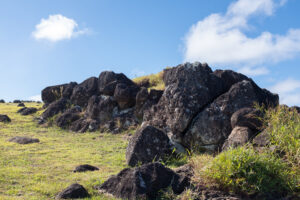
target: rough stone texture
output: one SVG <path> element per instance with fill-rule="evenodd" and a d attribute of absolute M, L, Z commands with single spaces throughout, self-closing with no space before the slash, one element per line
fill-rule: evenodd
<path fill-rule="evenodd" d="M 237 126 L 242 126 L 247 127 L 254 131 L 258 131 L 262 129 L 262 122 L 261 117 L 262 119 L 263 115 L 260 111 L 250 107 L 251 108 L 243 108 L 237 111 L 232 115 L 231 120 L 231 127 L 233 128 Z"/>
<path fill-rule="evenodd" d="M 228 137 L 232 130 L 231 123 L 231 118 L 232 114 L 242 108 L 248 107 L 252 107 L 255 101 L 260 104 L 271 105 L 278 105 L 278 95 L 273 94 L 257 87 L 252 81 L 248 81 L 244 80 L 233 85 L 229 91 L 220 96 L 216 99 L 201 112 L 197 115 L 191 124 L 190 128 L 185 134 L 183 140 L 183 144 L 188 147 L 195 147 L 201 150 L 212 151 L 216 151 L 220 147 L 221 147 L 226 138 Z"/>
<path fill-rule="evenodd" d="M 83 133 L 87 131 L 88 131 L 92 132 L 97 130 L 99 126 L 98 122 L 97 121 L 92 119 L 81 118 L 71 123 L 70 128 L 69 126 L 70 130 L 71 130 L 75 132 Z"/>
<path fill-rule="evenodd" d="M 74 172 L 81 172 L 92 171 L 96 171 L 100 169 L 91 165 L 85 164 L 84 165 L 80 165 L 76 167 L 73 171 Z"/>
<path fill-rule="evenodd" d="M 156 162 L 157 163 L 152 163 L 146 164 L 136 168 L 129 168 L 123 169 L 120 173 L 116 175 L 111 177 L 101 185 L 98 189 L 102 192 L 106 192 L 111 194 L 119 198 L 131 200 L 140 199 L 155 199 L 159 191 L 172 185 L 172 180 L 178 175 L 170 169 L 165 167 L 161 164 Z"/>
<path fill-rule="evenodd" d="M 194 173 L 193 174 L 193 169 L 191 165 L 190 164 L 186 164 L 174 170 L 177 175 L 179 176 L 175 176 L 175 177 L 172 184 L 172 188 L 175 194 L 179 194 L 183 192 L 185 189 L 191 185 L 191 179 Z"/>
<path fill-rule="evenodd" d="M 20 103 L 16 106 L 21 107 L 25 107 L 25 104 L 24 103 Z"/>
<path fill-rule="evenodd" d="M 255 137 L 254 137 L 252 142 L 254 146 L 260 147 L 264 147 L 268 145 L 270 142 L 270 137 L 269 133 L 265 130 L 264 131 L 260 133 Z"/>
<path fill-rule="evenodd" d="M 0 122 L 6 122 L 4 123 L 11 122 L 11 119 L 6 115 L 1 115 L 0 113 Z"/>
<path fill-rule="evenodd" d="M 43 111 L 42 117 L 43 119 L 47 119 L 54 116 L 55 115 L 61 112 L 64 112 L 66 110 L 69 103 L 69 102 L 66 98 L 62 98 L 50 104 L 44 112 Z"/>
<path fill-rule="evenodd" d="M 67 110 L 56 119 L 56 125 L 62 128 L 66 128 L 70 126 L 72 122 L 76 121 L 77 120 L 81 118 L 80 113 L 82 110 L 80 106 L 75 106 Z"/>
<path fill-rule="evenodd" d="M 116 101 L 117 101 L 120 108 L 121 109 L 126 109 L 134 106 L 137 93 L 138 93 L 139 89 L 137 86 L 133 85 L 127 85 L 123 83 L 120 83 L 116 85 L 114 92 L 114 97 Z"/>
<path fill-rule="evenodd" d="M 231 148 L 235 148 L 239 146 L 241 146 L 247 143 L 252 136 L 253 136 L 253 132 L 250 128 L 246 127 L 242 127 L 236 126 L 232 131 L 228 138 L 226 140 L 223 145 L 222 150 L 228 150 L 231 146 Z"/>
<path fill-rule="evenodd" d="M 78 84 L 75 82 L 70 82 L 69 84 L 65 84 L 53 86 L 46 87 L 46 88 L 42 90 L 42 101 L 47 105 L 63 97 L 64 98 L 69 99 L 73 91 L 73 88 Z"/>
<path fill-rule="evenodd" d="M 84 198 L 89 197 L 89 195 L 87 191 L 82 185 L 76 183 L 69 186 L 69 187 L 65 189 L 57 195 L 56 199 L 69 199 Z"/>
<path fill-rule="evenodd" d="M 102 94 L 112 96 L 114 95 L 115 89 L 117 84 L 122 83 L 128 86 L 136 86 L 136 84 L 125 76 L 123 73 L 118 74 L 111 71 L 104 71 L 99 75 L 98 84 L 100 94 Z"/>
<path fill-rule="evenodd" d="M 1 98 L 0 103 L 4 103 L 6 102 L 2 99 Z"/>
<path fill-rule="evenodd" d="M 135 166 L 139 163 L 143 163 L 142 164 L 151 162 L 154 160 L 164 159 L 166 156 L 170 155 L 171 151 L 172 151 L 170 141 L 168 137 L 165 133 L 158 129 L 152 126 L 144 126 L 136 132 L 129 142 L 126 153 L 126 161 L 129 166 Z"/>
<path fill-rule="evenodd" d="M 164 77 L 163 77 L 166 87 L 162 96 L 157 104 L 151 108 L 151 111 L 144 114 L 144 120 L 149 121 L 154 126 L 162 128 L 167 132 L 171 131 L 177 138 L 181 138 L 181 133 L 185 131 L 191 121 L 200 110 L 201 108 L 209 103 L 219 95 L 224 92 L 221 79 L 212 73 L 212 70 L 207 65 L 203 65 L 200 63 L 186 63 L 176 67 L 164 70 Z"/>
<path fill-rule="evenodd" d="M 98 78 L 94 77 L 90 77 L 92 78 L 87 79 L 78 85 L 77 84 L 74 88 L 70 99 L 74 105 L 78 105 L 82 107 L 86 107 L 88 103 L 89 98 L 94 95 L 98 95 L 99 91 L 98 90 Z"/>
<path fill-rule="evenodd" d="M 235 72 L 231 70 L 216 70 L 215 69 L 214 74 L 222 79 L 222 83 L 225 91 L 228 91 L 231 87 L 233 85 L 244 80 L 252 81 L 251 80 L 251 79 L 244 75 L 240 73 Z"/>
<path fill-rule="evenodd" d="M 16 112 L 19 113 L 22 115 L 28 115 L 36 113 L 38 111 L 37 108 L 31 107 L 24 107 L 20 109 Z"/>
<path fill-rule="evenodd" d="M 10 142 L 12 142 L 20 144 L 25 144 L 38 143 L 40 142 L 39 139 L 26 137 L 17 136 L 15 137 L 14 137 L 8 140 Z"/>

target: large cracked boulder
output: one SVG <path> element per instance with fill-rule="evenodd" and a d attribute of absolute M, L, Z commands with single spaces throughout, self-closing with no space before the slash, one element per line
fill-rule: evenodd
<path fill-rule="evenodd" d="M 170 155 L 172 151 L 172 146 L 170 141 L 168 137 L 165 133 L 158 129 L 152 126 L 144 126 L 136 132 L 129 142 L 126 153 L 126 161 L 129 166 L 135 166 L 140 163 L 142 164 L 151 162 L 155 160 L 163 159 Z"/>
<path fill-rule="evenodd" d="M 120 173 L 116 175 L 111 177 L 106 181 L 98 188 L 101 192 L 105 192 L 113 195 L 119 198 L 131 200 L 142 199 L 155 199 L 160 191 L 170 186 L 173 188 L 174 186 L 172 183 L 177 180 L 179 175 L 175 173 L 175 172 L 159 163 L 156 162 L 143 165 L 141 167 L 133 168 L 129 168 L 123 169 Z"/>
<path fill-rule="evenodd" d="M 163 77 L 166 87 L 162 96 L 159 101 L 149 112 L 145 113 L 144 118 L 145 121 L 149 121 L 153 125 L 163 129 L 167 132 L 171 132 L 176 138 L 180 138 L 182 133 L 184 132 L 194 117 L 203 107 L 211 102 L 218 96 L 224 92 L 224 89 L 221 78 L 217 77 L 207 65 L 199 63 L 187 63 L 168 69 L 164 70 L 164 77 Z"/>
<path fill-rule="evenodd" d="M 244 80 L 233 85 L 229 91 L 220 96 L 216 99 L 210 104 L 201 112 L 196 116 L 188 130 L 183 137 L 183 144 L 188 147 L 193 147 L 202 150 L 211 151 L 215 151 L 219 149 L 222 145 L 226 138 L 228 137 L 232 130 L 231 123 L 231 118 L 232 114 L 242 108 L 249 107 L 253 107 L 254 103 L 269 105 L 278 105 L 278 95 L 272 94 L 264 90 L 259 88 L 251 81 Z M 273 103 L 269 101 L 273 99 Z"/>
<path fill-rule="evenodd" d="M 126 77 L 123 73 L 115 73 L 111 71 L 103 71 L 99 76 L 98 81 L 98 85 L 100 94 L 111 96 L 113 96 L 116 88 L 117 84 L 124 84 L 130 87 L 131 86 L 135 86 L 137 87 L 135 83 L 131 80 Z"/>
<path fill-rule="evenodd" d="M 71 98 L 70 96 L 71 101 L 74 105 L 78 105 L 82 107 L 86 107 L 88 103 L 89 98 L 94 95 L 98 95 L 99 94 L 98 87 L 98 78 L 94 77 L 90 77 L 92 78 L 87 79 L 81 83 L 75 86 L 72 93 Z"/>
<path fill-rule="evenodd" d="M 69 99 L 72 94 L 73 90 L 73 88 L 78 84 L 75 82 L 71 82 L 68 84 L 64 84 L 53 86 L 46 87 L 46 88 L 42 90 L 42 99 L 45 104 L 46 105 L 47 105 L 63 97 Z"/>
<path fill-rule="evenodd" d="M 44 120 L 52 117 L 57 114 L 64 112 L 67 108 L 69 103 L 69 100 L 65 98 L 62 98 L 50 104 L 44 112 L 42 113 L 42 117 Z"/>

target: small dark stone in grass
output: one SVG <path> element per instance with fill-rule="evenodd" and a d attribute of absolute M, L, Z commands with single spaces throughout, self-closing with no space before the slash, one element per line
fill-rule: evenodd
<path fill-rule="evenodd" d="M 99 170 L 99 168 L 86 164 L 82 165 L 77 166 L 73 172 L 75 173 L 76 172 L 81 172 L 90 171 L 94 171 Z"/>
<path fill-rule="evenodd" d="M 14 137 L 8 140 L 10 142 L 14 142 L 20 144 L 25 144 L 36 143 L 40 142 L 39 139 L 26 137 L 17 136 L 15 137 Z"/>
<path fill-rule="evenodd" d="M 21 107 L 25 107 L 25 104 L 24 103 L 20 103 L 16 106 Z"/>
<path fill-rule="evenodd" d="M 0 115 L 0 122 L 11 122 L 11 119 L 6 115 Z"/>
<path fill-rule="evenodd" d="M 69 186 L 69 187 L 65 189 L 57 195 L 56 199 L 67 199 L 84 198 L 89 197 L 89 195 L 85 188 L 81 185 L 76 183 Z"/>

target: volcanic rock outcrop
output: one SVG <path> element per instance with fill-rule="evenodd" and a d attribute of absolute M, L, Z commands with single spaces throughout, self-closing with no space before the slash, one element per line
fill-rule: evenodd
<path fill-rule="evenodd" d="M 142 123 L 142 127 L 137 130 L 137 134 L 130 140 L 127 152 L 127 163 L 133 166 L 140 162 L 145 163 L 164 157 L 175 149 L 194 148 L 199 150 L 216 152 L 221 149 L 226 141 L 226 146 L 234 146 L 243 144 L 256 135 L 262 129 L 260 119 L 261 113 L 253 108 L 255 104 L 270 107 L 278 106 L 279 96 L 257 86 L 253 80 L 242 74 L 229 70 L 218 70 L 214 71 L 206 64 L 196 62 L 182 64 L 172 68 L 165 69 L 163 73 L 163 80 L 165 84 L 165 90 L 161 91 L 147 88 L 149 84 L 136 84 L 123 74 L 119 74 L 109 71 L 102 72 L 98 78 L 92 77 L 79 84 L 73 82 L 66 84 L 48 87 L 42 91 L 42 98 L 47 108 L 41 117 L 44 121 L 58 114 L 55 122 L 58 126 L 79 132 L 100 130 L 115 133 L 137 126 Z"/>

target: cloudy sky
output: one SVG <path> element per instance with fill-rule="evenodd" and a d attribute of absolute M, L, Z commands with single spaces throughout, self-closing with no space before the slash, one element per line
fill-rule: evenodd
<path fill-rule="evenodd" d="M 255 80 L 260 86 L 280 94 L 281 103 L 300 106 L 300 0 L 191 0 L 187 1 L 177 0 L 154 0 L 150 1 L 130 0 L 91 0 L 87 1 L 73 0 L 50 0 L 46 1 L 26 0 L 15 0 L 5 1 L 0 0 L 0 99 L 10 100 L 17 99 L 39 99 L 41 90 L 46 86 L 75 81 L 80 82 L 91 76 L 98 76 L 102 70 L 111 70 L 124 73 L 131 78 L 142 75 L 157 72 L 168 66 L 174 66 L 181 63 L 198 61 L 207 63 L 214 69 L 232 69 L 246 74 Z"/>

